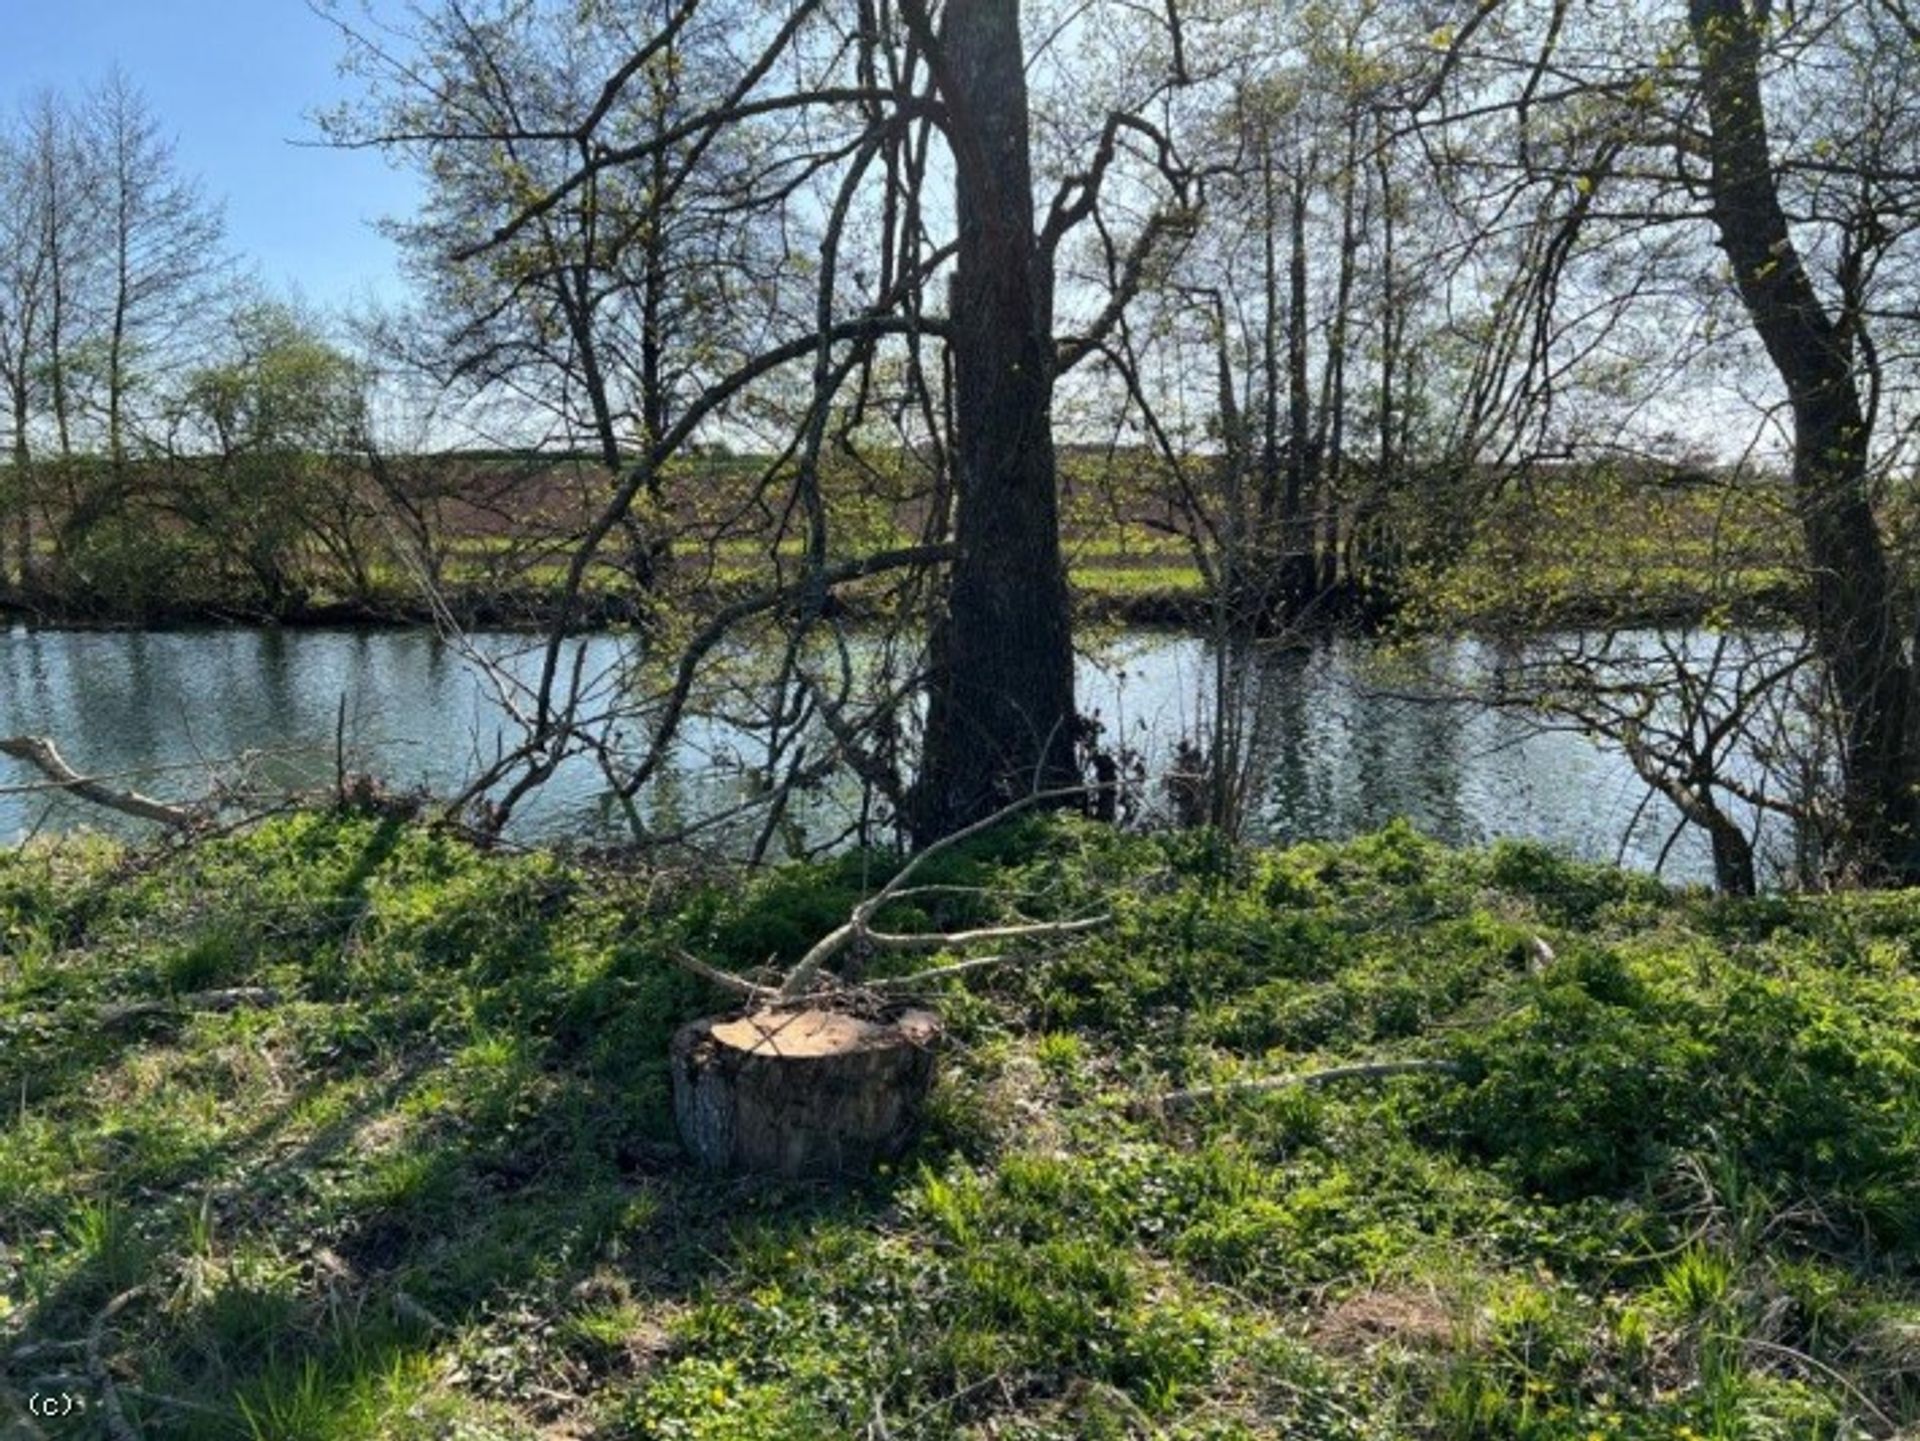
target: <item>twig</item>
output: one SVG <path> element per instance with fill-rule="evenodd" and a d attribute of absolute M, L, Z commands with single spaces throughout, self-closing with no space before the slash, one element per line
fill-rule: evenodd
<path fill-rule="evenodd" d="M 859 937 L 868 944 L 880 949 L 903 950 L 958 948 L 977 943 L 1080 933 L 1108 925 L 1113 918 L 1108 912 L 1071 921 L 1027 923 L 948 933 L 894 933 L 867 930 Z"/>
<path fill-rule="evenodd" d="M 1376 1080 L 1412 1074 L 1436 1074 L 1459 1076 L 1464 1070 L 1458 1063 L 1444 1060 L 1406 1060 L 1345 1065 L 1312 1072 L 1292 1073 L 1244 1082 L 1174 1091 L 1152 1099 L 1150 1104 L 1169 1110 L 1179 1110 L 1212 1098 L 1267 1093 L 1298 1086 L 1315 1087 L 1348 1080 Z"/>
<path fill-rule="evenodd" d="M 999 965 L 1011 958 L 1007 955 L 997 954 L 933 968 L 902 977 L 891 977 L 865 982 L 862 988 L 872 991 L 907 990 L 935 981 Z"/>
<path fill-rule="evenodd" d="M 9 1362 L 16 1366 L 37 1360 L 43 1356 L 84 1349 L 86 1342 L 82 1340 L 52 1340 L 27 1343 L 13 1350 L 9 1355 Z"/>
<path fill-rule="evenodd" d="M 395 1314 L 401 1319 L 432 1331 L 443 1331 L 446 1325 L 437 1314 L 404 1290 L 397 1289 L 392 1293 L 391 1302 Z"/>
<path fill-rule="evenodd" d="M 758 985 L 743 978 L 712 966 L 683 950 L 676 949 L 671 955 L 676 964 L 707 981 L 756 1002 L 776 999 L 780 993 L 775 989 Z"/>
<path fill-rule="evenodd" d="M 939 948 L 975 940 L 1038 936 L 1084 930 L 1106 923 L 1108 917 L 987 930 L 951 936 L 931 935 L 906 937 L 877 934 L 871 929 L 872 916 L 904 890 L 906 883 L 924 863 L 943 852 L 1038 804 L 1088 794 L 1089 786 L 1073 786 L 1032 792 L 985 818 L 941 838 L 914 855 L 885 885 L 855 908 L 849 920 L 816 943 L 787 975 L 778 990 L 780 1000 L 793 1000 L 807 992 L 817 974 L 828 961 L 857 940 L 883 948 Z"/>
<path fill-rule="evenodd" d="M 346 750 L 345 741 L 347 706 L 347 692 L 343 689 L 340 694 L 337 707 L 334 744 L 335 782 L 335 806 L 344 807 L 346 799 Z"/>
<path fill-rule="evenodd" d="M 1775 1353 L 1821 1373 L 1837 1383 L 1849 1393 L 1888 1430 L 1890 1435 L 1904 1435 L 1897 1423 L 1841 1372 L 1821 1360 L 1791 1346 L 1750 1336 L 1741 1336 L 1723 1332 L 1713 1334 L 1718 1339 Z"/>
<path fill-rule="evenodd" d="M 129 1385 L 120 1388 L 123 1395 L 164 1408 L 231 1420 L 231 1413 L 218 1406 L 152 1391 Z"/>

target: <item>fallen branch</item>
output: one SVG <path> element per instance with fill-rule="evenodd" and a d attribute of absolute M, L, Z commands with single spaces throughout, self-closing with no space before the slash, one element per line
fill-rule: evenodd
<path fill-rule="evenodd" d="M 43 1357 L 84 1350 L 86 1343 L 82 1340 L 49 1340 L 27 1343 L 16 1348 L 8 1355 L 10 1364 L 17 1367 L 36 1361 Z"/>
<path fill-rule="evenodd" d="M 879 992 L 909 990 L 940 980 L 1004 964 L 1011 957 L 999 954 L 975 958 L 914 973 L 906 976 L 882 978 L 864 983 L 864 989 Z"/>
<path fill-rule="evenodd" d="M 763 1002 L 776 998 L 778 993 L 775 989 L 758 985 L 739 976 L 714 967 L 683 950 L 675 950 L 671 958 L 684 969 L 711 983 L 755 1002 Z"/>
<path fill-rule="evenodd" d="M 223 1013 L 249 1007 L 262 1008 L 279 1004 L 281 993 L 266 987 L 239 987 L 188 993 L 171 997 L 110 1004 L 101 1008 L 97 1018 L 100 1025 L 116 1025 L 148 1016 L 182 1011 Z"/>
<path fill-rule="evenodd" d="M 1180 1110 L 1209 1099 L 1267 1093 L 1295 1087 L 1316 1087 L 1349 1080 L 1377 1080 L 1412 1074 L 1434 1074 L 1458 1076 L 1464 1071 L 1458 1063 L 1441 1060 L 1406 1060 L 1346 1065 L 1313 1072 L 1293 1073 L 1226 1085 L 1194 1088 L 1166 1093 L 1147 1101 L 1147 1109 Z"/>
<path fill-rule="evenodd" d="M 1756 1337 L 1725 1333 L 1712 1333 L 1715 1339 L 1769 1352 L 1795 1362 L 1808 1369 L 1824 1375 L 1841 1386 L 1885 1427 L 1888 1435 L 1897 1438 L 1906 1434 L 1892 1418 L 1840 1371 L 1827 1363 L 1794 1347 Z"/>
<path fill-rule="evenodd" d="M 1072 786 L 1030 793 L 983 819 L 947 835 L 912 856 L 900 870 L 872 896 L 858 904 L 847 921 L 817 942 L 786 976 L 777 991 L 780 1001 L 793 1001 L 805 995 L 824 966 L 840 952 L 859 941 L 877 949 L 942 949 L 976 942 L 1043 937 L 1082 932 L 1108 923 L 1112 917 L 1103 915 L 1062 922 L 1021 924 L 960 933 L 901 935 L 874 931 L 871 920 L 885 905 L 901 896 L 909 879 L 930 858 L 1038 804 L 1088 794 L 1089 786 Z"/>
<path fill-rule="evenodd" d="M 445 1324 L 438 1315 L 404 1290 L 394 1290 L 391 1299 L 393 1310 L 400 1319 L 434 1332 L 446 1330 Z"/>
<path fill-rule="evenodd" d="M 1077 934 L 1099 928 L 1111 923 L 1112 915 L 1104 913 L 1071 921 L 1018 924 L 947 933 L 890 933 L 867 930 L 859 938 L 877 949 L 899 950 L 936 950 L 963 947 L 972 944 L 1045 936 Z"/>
<path fill-rule="evenodd" d="M 93 1321 L 87 1343 L 87 1370 L 100 1393 L 106 1428 L 113 1441 L 141 1441 L 140 1434 L 127 1418 L 120 1399 L 118 1388 L 104 1355 L 103 1344 L 108 1326 L 119 1313 L 143 1294 L 145 1287 L 135 1287 L 114 1297 Z"/>
<path fill-rule="evenodd" d="M 22 735 L 0 739 L 0 753 L 30 764 L 62 789 L 90 802 L 121 813 L 177 829 L 193 828 L 204 818 L 199 811 L 161 801 L 130 790 L 121 791 L 80 774 L 61 755 L 53 741 L 48 738 Z"/>
<path fill-rule="evenodd" d="M 129 1385 L 119 1388 L 122 1395 L 162 1408 L 218 1418 L 231 1423 L 231 1412 L 218 1406 L 152 1391 Z"/>

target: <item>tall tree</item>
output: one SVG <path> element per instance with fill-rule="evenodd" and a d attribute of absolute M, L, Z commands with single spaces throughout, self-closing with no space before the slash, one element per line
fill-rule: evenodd
<path fill-rule="evenodd" d="M 219 561 L 238 570 L 268 615 L 281 615 L 305 600 L 304 553 L 314 541 L 327 539 L 316 516 L 330 507 L 339 478 L 335 462 L 360 450 L 366 429 L 368 382 L 364 368 L 327 338 L 317 318 L 287 303 L 250 297 L 232 312 L 215 361 L 190 370 L 178 401 L 176 424 L 181 443 L 172 458 L 171 510 L 204 538 Z"/>
<path fill-rule="evenodd" d="M 1867 488 L 1872 431 L 1859 377 L 1858 331 L 1830 314 L 1816 290 L 1790 228 L 1774 169 L 1760 69 L 1772 14 L 1771 0 L 1690 0 L 1689 16 L 1708 123 L 1709 190 L 1714 224 L 1749 317 L 1787 391 L 1793 422 L 1792 476 L 1810 565 L 1811 627 L 1837 693 L 1843 727 L 1845 810 L 1852 852 L 1869 869 L 1906 884 L 1920 882 L 1920 764 L 1916 764 L 1916 677 L 1896 615 L 1892 572 Z"/>
<path fill-rule="evenodd" d="M 937 85 L 950 113 L 948 138 L 955 160 L 958 250 L 951 305 L 957 421 L 955 555 L 943 619 L 937 624 L 925 753 L 917 791 L 916 832 L 928 839 L 978 820 L 1029 789 L 1068 786 L 1076 776 L 1071 625 L 1059 536 L 1058 483 L 1051 410 L 1054 375 L 1051 260 L 1040 252 L 1034 219 L 1029 110 L 1018 0 L 973 0 L 946 8 L 935 45 Z"/>
<path fill-rule="evenodd" d="M 183 342 L 201 323 L 210 286 L 222 267 L 223 218 L 195 181 L 180 172 L 175 153 L 145 97 L 117 67 L 90 97 L 83 117 L 82 144 L 97 183 L 104 257 L 96 346 L 101 353 L 99 410 L 104 422 L 106 455 L 117 470 L 128 460 L 132 405 L 141 386 L 157 380 L 156 370 L 170 359 L 179 360 Z"/>
<path fill-rule="evenodd" d="M 1810 8 L 1753 0 L 1690 0 L 1609 10 L 1461 0 L 1432 38 L 1430 73 L 1414 103 L 1428 136 L 1459 138 L 1429 146 L 1445 173 L 1477 178 L 1482 230 L 1525 234 L 1524 262 L 1502 304 L 1520 324 L 1504 327 L 1514 344 L 1474 346 L 1475 374 L 1519 373 L 1510 413 L 1544 436 L 1547 413 L 1600 395 L 1567 384 L 1594 315 L 1605 315 L 1623 360 L 1606 366 L 1626 400 L 1627 434 L 1594 437 L 1568 457 L 1621 453 L 1652 415 L 1694 435 L 1770 396 L 1752 452 L 1737 458 L 1723 435 L 1707 437 L 1736 483 L 1728 502 L 1759 514 L 1772 503 L 1776 454 L 1786 472 L 1804 560 L 1801 585 L 1816 677 L 1823 710 L 1806 719 L 1833 732 L 1838 763 L 1818 777 L 1828 864 L 1861 879 L 1902 882 L 1920 878 L 1920 678 L 1914 673 L 1912 600 L 1904 589 L 1886 478 L 1911 455 L 1913 237 L 1920 214 L 1911 157 L 1917 117 L 1910 56 L 1916 34 L 1902 4 L 1873 0 Z M 1476 384 L 1462 410 L 1498 415 L 1479 404 Z M 1722 798 L 1743 799 L 1723 779 L 1712 782 Z M 1685 756 L 1657 758 L 1685 770 Z M 1692 682 L 1676 667 L 1676 690 Z"/>
<path fill-rule="evenodd" d="M 37 183 L 23 132 L 0 128 L 0 388 L 4 388 L 9 436 L 7 486 L 2 497 L 6 529 L 0 540 L 0 558 L 10 550 L 13 576 L 22 590 L 32 585 L 34 561 L 34 503 L 32 427 L 38 403 L 39 376 L 49 288 L 43 196 Z"/>
<path fill-rule="evenodd" d="M 1042 220 L 1036 210 L 1025 48 L 1016 0 L 936 6 L 917 0 L 836 8 L 811 0 L 769 10 L 681 0 L 619 35 L 606 78 L 556 108 L 520 102 L 540 76 L 499 68 L 509 103 L 474 109 L 443 85 L 355 131 L 356 141 L 414 148 L 435 161 L 462 147 L 571 147 L 572 163 L 505 195 L 485 195 L 470 222 L 482 235 L 442 258 L 459 265 L 536 244 L 567 215 L 605 214 L 595 197 L 627 189 L 666 198 L 704 157 L 741 157 L 715 216 L 736 229 L 769 217 L 783 233 L 774 304 L 759 307 L 745 344 L 712 346 L 713 334 L 681 336 L 681 355 L 698 354 L 697 386 L 625 461 L 619 484 L 575 542 L 560 617 L 532 700 L 521 784 L 538 784 L 561 743 L 598 747 L 561 691 L 561 632 L 592 558 L 668 466 L 718 421 L 770 421 L 783 427 L 750 505 L 763 508 L 775 484 L 790 488 L 774 528 L 804 528 L 797 581 L 780 546 L 769 548 L 775 584 L 695 635 L 655 716 L 623 729 L 650 737 L 637 763 L 600 754 L 624 799 L 657 772 L 699 667 L 731 625 L 779 615 L 792 628 L 770 713 L 786 718 L 795 693 L 810 714 L 822 688 L 795 671 L 833 584 L 954 557 L 928 645 L 930 704 L 910 823 L 927 839 L 995 810 L 1009 794 L 1069 781 L 1076 772 L 1071 633 L 1061 553 L 1051 406 L 1056 379 L 1098 348 L 1121 315 L 1157 242 L 1177 230 L 1187 202 L 1171 143 L 1140 114 L 1117 111 L 1091 127 Z M 923 544 L 835 562 L 824 464 L 830 445 L 856 470 L 875 468 L 854 442 L 868 418 L 889 403 L 928 441 L 953 500 L 950 547 L 945 499 L 934 499 Z M 1074 336 L 1054 337 L 1055 260 L 1070 232 L 1099 211 L 1103 181 L 1128 166 L 1168 177 L 1176 198 L 1121 247 L 1105 229 L 1112 292 Z M 638 98 L 655 63 L 694 14 L 740 16 L 717 63 L 664 111 Z M 951 411 L 934 393 L 918 348 L 930 339 L 948 344 L 954 391 Z M 608 281 L 615 263 L 607 251 L 582 262 L 591 280 Z M 846 715 L 827 704 L 836 747 L 851 755 Z M 782 376 L 811 361 L 811 383 L 801 392 Z M 890 372 L 909 377 L 899 400 L 884 398 Z M 877 721 L 897 733 L 891 689 Z M 932 186 L 951 166 L 952 201 Z M 900 347 L 898 372 L 882 354 L 888 343 Z M 799 725 L 789 717 L 771 728 L 791 736 Z M 945 307 L 927 297 L 949 281 Z"/>
<path fill-rule="evenodd" d="M 24 127 L 28 182 L 33 187 L 45 276 L 45 300 L 40 367 L 43 372 L 59 457 L 66 460 L 75 454 L 79 422 L 74 367 L 75 353 L 84 340 L 91 317 L 87 311 L 100 253 L 101 187 L 72 104 L 62 96 L 47 90 L 32 100 Z"/>

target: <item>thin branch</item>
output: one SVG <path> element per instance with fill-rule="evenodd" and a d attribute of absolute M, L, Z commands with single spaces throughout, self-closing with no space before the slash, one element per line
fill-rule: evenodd
<path fill-rule="evenodd" d="M 674 962 L 695 975 L 717 986 L 757 1003 L 775 999 L 779 993 L 772 988 L 761 986 L 707 964 L 683 949 L 677 949 L 670 954 Z"/>
<path fill-rule="evenodd" d="M 1164 1094 L 1150 1102 L 1165 1110 L 1180 1110 L 1210 1099 L 1268 1093 L 1295 1087 L 1317 1087 L 1350 1080 L 1377 1080 L 1415 1074 L 1437 1074 L 1457 1077 L 1463 1073 L 1463 1067 L 1457 1063 L 1443 1060 L 1408 1060 L 1345 1065 L 1312 1072 L 1293 1073 L 1232 1084 L 1187 1089 Z"/>
<path fill-rule="evenodd" d="M 876 935 L 871 926 L 873 915 L 904 890 L 908 880 L 930 859 L 1028 809 L 1052 801 L 1087 795 L 1090 788 L 1083 785 L 1035 791 L 986 817 L 936 841 L 917 853 L 875 894 L 856 906 L 849 920 L 816 943 L 784 979 L 778 993 L 781 1000 L 791 1000 L 806 993 L 826 963 L 857 940 L 891 948 L 951 946 L 973 940 L 1074 932 L 1107 922 L 1107 917 L 1035 926 L 961 933 L 960 937 L 936 935 L 905 937 Z"/>
<path fill-rule="evenodd" d="M 90 1329 L 86 1350 L 88 1373 L 100 1392 L 106 1428 L 113 1441 L 141 1441 L 139 1432 L 128 1419 L 122 1406 L 117 1385 L 104 1355 L 104 1343 L 108 1326 L 119 1313 L 144 1293 L 145 1287 L 141 1286 L 122 1292 L 111 1300 L 96 1317 Z"/>

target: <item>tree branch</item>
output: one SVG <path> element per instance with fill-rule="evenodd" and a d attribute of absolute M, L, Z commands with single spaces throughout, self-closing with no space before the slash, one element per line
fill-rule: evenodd
<path fill-rule="evenodd" d="M 1209 1099 L 1265 1093 L 1296 1087 L 1317 1087 L 1349 1080 L 1377 1080 L 1416 1074 L 1462 1075 L 1463 1069 L 1458 1063 L 1441 1060 L 1408 1060 L 1344 1065 L 1313 1072 L 1293 1073 L 1226 1085 L 1194 1088 L 1166 1093 L 1147 1103 L 1165 1110 L 1180 1110 Z"/>
<path fill-rule="evenodd" d="M 79 773 L 64 759 L 51 739 L 23 735 L 0 739 L 0 753 L 22 761 L 34 767 L 63 789 L 94 804 L 174 829 L 192 829 L 205 819 L 201 811 L 164 802 L 133 791 L 117 790 Z"/>

